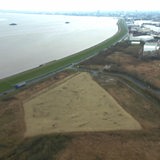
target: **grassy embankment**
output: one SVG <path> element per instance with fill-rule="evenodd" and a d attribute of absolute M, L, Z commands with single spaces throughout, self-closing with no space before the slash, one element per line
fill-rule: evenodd
<path fill-rule="evenodd" d="M 0 80 L 0 92 L 3 92 L 9 89 L 13 88 L 14 85 L 23 81 L 24 81 L 36 78 L 51 72 L 57 71 L 58 69 L 79 61 L 88 57 L 95 54 L 108 47 L 120 40 L 128 31 L 128 30 L 124 21 L 123 20 L 119 20 L 118 23 L 118 31 L 115 35 L 99 44 L 94 46 L 90 48 L 77 53 L 67 57 L 61 59 L 53 62 L 53 63 L 51 62 L 43 66 L 30 70 L 24 72 L 7 78 Z"/>

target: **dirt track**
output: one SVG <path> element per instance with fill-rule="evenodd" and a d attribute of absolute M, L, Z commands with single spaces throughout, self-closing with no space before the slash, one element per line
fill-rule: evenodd
<path fill-rule="evenodd" d="M 24 105 L 26 126 L 27 126 L 26 136 L 32 136 L 42 134 L 61 132 L 62 133 L 66 132 L 85 131 L 97 131 L 120 130 L 137 130 L 141 129 L 140 124 L 134 119 L 102 88 L 93 80 L 89 74 L 85 73 L 80 73 L 63 80 L 57 84 L 52 86 L 48 89 L 43 90 L 42 92 L 28 101 Z"/>

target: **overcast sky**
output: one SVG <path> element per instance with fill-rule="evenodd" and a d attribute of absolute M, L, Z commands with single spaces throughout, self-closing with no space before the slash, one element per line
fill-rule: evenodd
<path fill-rule="evenodd" d="M 138 10 L 142 10 L 149 11 L 154 10 L 159 11 L 160 9 L 160 0 L 0 0 L 0 9 L 22 10 L 27 10 L 32 11 L 30 10 L 41 11 L 88 11 L 103 10 L 107 11 L 116 10 L 124 10 L 122 11 L 131 10 L 133 11 Z"/>

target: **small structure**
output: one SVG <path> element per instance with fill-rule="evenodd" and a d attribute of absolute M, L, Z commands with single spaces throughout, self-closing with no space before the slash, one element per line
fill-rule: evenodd
<path fill-rule="evenodd" d="M 160 40 L 160 34 L 158 35 L 153 35 L 154 39 L 159 40 Z"/>
<path fill-rule="evenodd" d="M 109 71 L 111 69 L 111 65 L 105 65 L 103 69 L 105 71 Z"/>
<path fill-rule="evenodd" d="M 134 45 L 139 45 L 140 43 L 140 41 L 131 41 L 131 44 Z"/>

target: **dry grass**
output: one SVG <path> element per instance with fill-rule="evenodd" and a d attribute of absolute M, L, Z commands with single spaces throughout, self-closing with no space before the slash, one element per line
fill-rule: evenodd
<path fill-rule="evenodd" d="M 153 99 L 149 99 L 147 96 L 146 98 L 144 93 L 142 96 L 141 92 L 135 91 L 135 88 L 131 86 L 129 88 L 127 83 L 123 83 L 122 79 L 119 79 L 114 77 L 112 78 L 114 80 L 110 81 L 106 79 L 112 79 L 107 77 L 109 76 L 107 76 L 102 74 L 102 75 L 97 76 L 95 79 L 110 95 L 112 95 L 119 104 L 140 123 L 143 128 L 144 129 L 159 128 L 160 124 L 160 108 L 158 104 L 156 103 L 154 103 Z"/>
<path fill-rule="evenodd" d="M 84 67 L 90 68 L 93 69 L 103 69 L 104 66 L 108 64 L 112 66 L 111 69 L 111 71 L 122 72 L 128 74 L 137 78 L 143 81 L 147 82 L 153 86 L 160 88 L 160 61 L 157 57 L 157 59 L 155 59 L 144 57 L 141 60 L 139 57 L 139 52 L 140 46 L 138 45 L 130 45 L 125 47 L 123 43 L 122 43 L 88 60 L 80 64 Z"/>
<path fill-rule="evenodd" d="M 141 79 L 146 81 L 157 87 L 160 87 L 160 61 L 158 60 L 147 61 L 139 60 L 131 55 L 128 55 L 121 52 L 115 52 L 115 53 L 111 55 L 106 58 L 107 60 L 118 65 L 118 68 L 115 69 L 118 70 L 122 72 L 125 72 L 134 76 Z"/>
<path fill-rule="evenodd" d="M 93 80 L 89 74 L 85 73 L 82 73 L 77 75 L 70 77 L 47 89 L 42 92 L 28 101 L 24 103 L 25 118 L 27 130 L 26 131 L 26 136 L 33 136 L 41 134 L 53 133 L 62 132 L 89 131 L 97 131 L 120 130 L 129 130 L 142 129 L 138 122 L 134 119 L 102 88 Z"/>
<path fill-rule="evenodd" d="M 59 158 L 58 156 L 57 160 L 159 160 L 160 158 L 160 143 L 159 132 L 158 134 L 153 136 L 153 137 L 157 136 L 156 140 L 153 139 L 151 135 L 159 131 L 154 131 L 149 134 L 148 132 L 148 134 L 144 132 L 133 132 L 135 131 L 129 132 L 125 131 L 123 132 L 117 131 L 119 132 L 113 131 L 115 132 L 100 133 L 96 133 L 84 134 L 76 136 L 72 141 L 69 146 L 67 146 L 64 150 L 59 153 Z"/>
<path fill-rule="evenodd" d="M 2 100 L 4 101 L 0 101 L 0 156 L 8 152 L 23 139 L 23 136 L 25 128 L 24 121 L 24 117 L 23 110 L 21 102 L 16 99 L 17 98 L 11 97 L 13 98 Z"/>
<path fill-rule="evenodd" d="M 132 85 L 128 87 L 121 79 L 104 75 L 98 75 L 94 78 L 102 87 L 102 88 L 88 75 L 86 76 L 83 72 L 83 78 L 78 78 L 81 74 L 72 76 L 67 79 L 65 78 L 72 73 L 65 73 L 61 73 L 41 83 L 37 84 L 22 91 L 13 97 L 0 102 L 0 159 L 5 160 L 21 160 L 36 159 L 41 160 L 45 159 L 68 160 L 74 159 L 75 160 L 102 160 L 106 159 L 119 160 L 133 160 L 137 159 L 150 160 L 160 160 L 160 107 L 154 103 L 143 95 L 136 93 Z M 110 50 L 107 58 L 106 54 L 101 54 L 85 64 L 98 69 L 109 63 L 116 66 L 123 71 L 127 70 L 139 76 L 152 78 L 154 81 L 159 79 L 159 61 L 145 61 L 137 59 L 135 54 L 137 50 L 133 46 L 128 48 L 124 47 L 119 47 L 113 51 L 114 55 Z M 38 131 L 47 130 L 46 135 L 31 137 L 22 137 L 25 129 L 23 108 L 21 102 L 23 101 L 26 105 L 34 101 L 39 100 L 43 102 L 50 101 L 50 103 L 40 104 L 35 105 L 36 112 L 30 109 L 31 115 L 36 117 L 30 117 L 30 124 L 35 125 L 35 130 L 33 135 L 39 134 Z M 119 110 L 128 115 L 134 121 L 133 117 L 139 122 L 142 127 L 142 130 L 116 130 L 108 131 L 107 127 L 111 126 L 116 128 L 116 124 L 123 129 L 124 125 L 124 121 L 132 125 L 127 116 L 119 114 L 120 119 L 116 118 Z M 81 132 L 53 134 L 59 130 L 63 123 L 67 125 L 65 129 L 72 129 L 74 124 L 74 129 L 83 129 Z M 101 130 L 103 124 L 103 132 L 95 132 L 93 131 Z M 94 132 L 86 132 L 85 127 L 90 130 Z M 113 107 L 110 101 L 114 101 L 115 106 Z M 30 133 L 27 131 L 25 135 L 29 136 Z M 61 105 L 57 103 L 57 101 L 61 101 Z M 64 129 L 60 131 L 69 132 L 63 128 Z M 99 104 L 99 106 L 95 107 L 95 104 Z M 37 121 L 40 126 L 36 126 Z M 46 122 L 47 125 L 42 127 Z M 49 135 L 48 132 L 54 133 Z M 85 101 L 88 105 L 84 105 Z M 108 105 L 112 106 L 112 110 Z M 89 128 L 89 124 L 93 128 Z M 134 52 L 132 57 L 131 52 Z M 103 100 L 105 96 L 106 101 Z M 114 98 L 110 97 L 111 94 Z M 83 118 L 85 115 L 86 119 Z"/>

